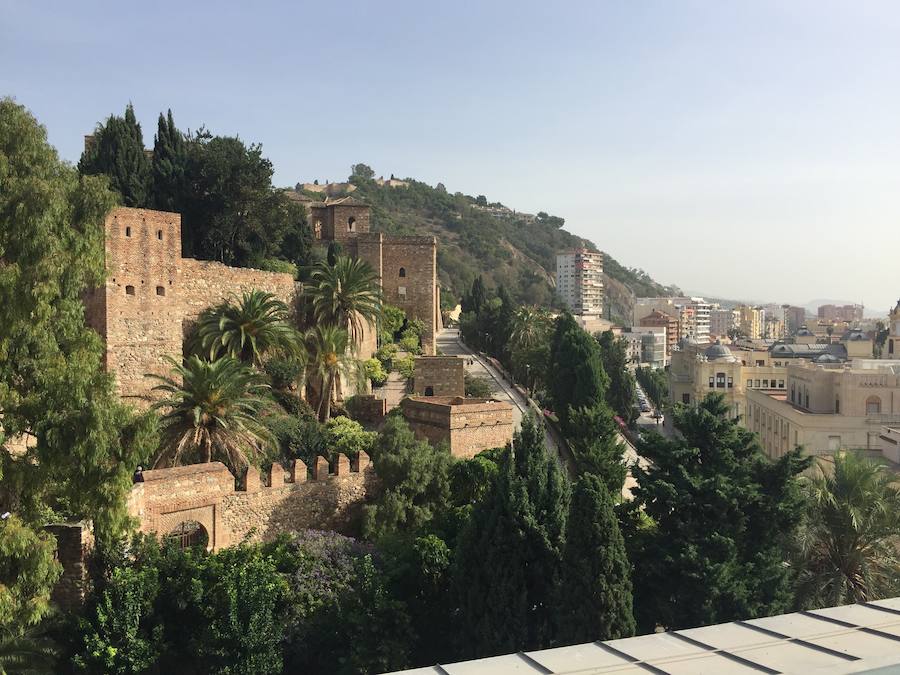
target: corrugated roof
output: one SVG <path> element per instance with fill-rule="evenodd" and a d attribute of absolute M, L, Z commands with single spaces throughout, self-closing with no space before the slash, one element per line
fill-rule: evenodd
<path fill-rule="evenodd" d="M 402 671 L 406 675 L 510 675 L 614 673 L 655 673 L 661 675 L 764 673 L 826 673 L 830 675 L 870 672 L 900 672 L 900 597 L 875 602 L 816 610 L 616 640 L 505 655 L 445 665 L 439 665 Z"/>

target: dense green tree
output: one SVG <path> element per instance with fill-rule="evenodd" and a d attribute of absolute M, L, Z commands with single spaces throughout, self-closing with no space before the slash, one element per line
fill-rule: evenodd
<path fill-rule="evenodd" d="M 567 525 L 567 535 L 562 557 L 562 568 L 558 592 L 558 625 L 557 640 L 561 645 L 628 637 L 634 634 L 635 624 L 632 609 L 632 593 L 631 572 L 611 495 L 600 478 L 591 474 L 585 474 L 574 484 Z"/>
<path fill-rule="evenodd" d="M 887 467 L 847 452 L 837 454 L 831 467 L 823 462 L 820 473 L 806 482 L 808 504 L 806 521 L 800 531 L 797 562 L 799 569 L 798 598 L 801 604 L 810 608 L 866 602 L 896 595 L 900 590 L 900 491 L 896 485 L 896 477 Z"/>
<path fill-rule="evenodd" d="M 194 338 L 194 351 L 211 360 L 226 355 L 246 363 L 259 367 L 265 357 L 275 355 L 286 356 L 301 362 L 307 357 L 301 336 L 293 326 L 288 306 L 272 294 L 257 290 L 244 292 L 241 298 L 234 298 L 206 310 L 200 315 Z"/>
<path fill-rule="evenodd" d="M 52 588 L 62 572 L 62 568 L 55 558 L 56 543 L 52 535 L 32 529 L 16 515 L 7 515 L 0 523 L 0 633 L 21 636 L 27 627 L 37 624 L 50 610 L 50 596 Z"/>
<path fill-rule="evenodd" d="M 185 462 L 208 462 L 218 459 L 224 462 L 236 476 L 242 475 L 260 449 L 275 446 L 276 441 L 259 419 L 269 388 L 261 374 L 227 355 L 211 362 L 190 355 L 182 365 L 171 359 L 173 377 L 151 376 L 161 382 L 152 389 L 162 397 L 152 405 L 153 410 L 162 412 L 160 419 L 161 444 L 154 462 L 155 467 L 164 467 Z"/>
<path fill-rule="evenodd" d="M 305 209 L 272 186 L 273 165 L 263 155 L 260 145 L 246 145 L 238 138 L 213 136 L 207 132 L 201 132 L 188 139 L 188 189 L 183 204 L 182 240 L 184 255 L 220 261 L 230 265 L 245 266 L 256 260 L 280 256 L 285 237 L 305 221 Z"/>
<path fill-rule="evenodd" d="M 370 166 L 364 163 L 358 163 L 351 166 L 351 172 L 350 177 L 351 183 L 355 178 L 357 179 L 372 180 L 375 176 L 375 172 Z"/>
<path fill-rule="evenodd" d="M 367 537 L 375 539 L 417 532 L 447 506 L 449 498 L 449 472 L 452 460 L 448 448 L 442 446 L 435 448 L 425 441 L 417 440 L 402 416 L 394 415 L 389 417 L 372 449 L 372 457 L 375 469 L 382 483 L 382 492 L 374 503 L 366 507 L 364 522 L 364 531 Z"/>
<path fill-rule="evenodd" d="M 571 314 L 565 313 L 556 319 L 550 350 L 549 363 L 545 377 L 553 406 L 563 423 L 564 428 L 568 421 L 570 409 L 591 408 L 604 400 L 609 383 L 609 378 L 604 370 L 597 342 L 577 324 Z"/>
<path fill-rule="evenodd" d="M 608 491 L 615 496 L 621 493 L 627 473 L 627 468 L 623 460 L 624 442 L 619 438 L 618 428 L 608 407 L 602 401 L 591 407 L 571 409 L 567 429 L 567 441 L 574 456 L 579 473 L 591 473 L 602 479 Z"/>
<path fill-rule="evenodd" d="M 360 452 L 371 453 L 373 445 L 377 437 L 376 432 L 366 431 L 360 423 L 347 417 L 342 416 L 329 419 L 325 426 L 325 440 L 328 448 L 333 456 L 344 455 L 350 458 L 356 458 Z"/>
<path fill-rule="evenodd" d="M 631 469 L 637 482 L 625 539 L 634 568 L 635 613 L 640 631 L 652 631 L 657 626 L 676 629 L 783 613 L 792 606 L 794 574 L 787 562 L 790 544 L 796 536 L 804 505 L 798 477 L 809 464 L 796 450 L 773 462 L 764 456 L 755 435 L 728 417 L 729 410 L 721 396 L 711 394 L 697 406 L 677 411 L 675 423 L 683 437 L 672 441 L 655 434 L 641 448 L 649 464 L 645 469 L 638 466 Z M 649 517 L 650 526 L 635 527 Z"/>
<path fill-rule="evenodd" d="M 553 638 L 554 581 L 558 578 L 568 504 L 568 483 L 557 462 L 545 449 L 543 428 L 531 418 L 526 418 L 513 440 L 513 448 L 502 456 L 495 486 L 475 507 L 460 540 L 454 563 L 453 584 L 458 599 L 459 619 L 457 630 L 460 657 L 477 657 L 549 646 Z"/>
<path fill-rule="evenodd" d="M 186 197 L 188 173 L 187 175 L 188 151 L 185 138 L 175 125 L 171 109 L 169 109 L 167 116 L 159 115 L 157 133 L 154 140 L 154 149 L 151 164 L 151 199 L 153 207 L 160 210 L 180 213 Z"/>
<path fill-rule="evenodd" d="M 657 407 L 661 408 L 666 404 L 668 395 L 668 379 L 665 371 L 660 369 L 655 369 L 648 367 L 638 367 L 635 371 L 636 378 L 648 396 L 654 403 Z"/>
<path fill-rule="evenodd" d="M 616 336 L 609 330 L 600 334 L 597 341 L 600 347 L 600 355 L 604 370 L 609 378 L 609 384 L 606 390 L 606 401 L 610 408 L 625 421 L 629 422 L 635 418 L 637 414 L 634 407 L 635 397 L 635 384 L 634 377 L 627 367 L 627 353 L 624 340 Z"/>
<path fill-rule="evenodd" d="M 137 122 L 132 105 L 128 103 L 123 118 L 111 115 L 104 125 L 98 126 L 94 133 L 92 142 L 84 151 L 78 165 L 79 172 L 85 176 L 103 174 L 109 178 L 110 187 L 120 195 L 125 206 L 136 207 L 147 207 L 149 202 L 151 179 L 150 161 L 145 152 L 141 127 Z"/>
<path fill-rule="evenodd" d="M 111 377 L 103 372 L 100 335 L 86 326 L 82 296 L 88 288 L 100 286 L 104 278 L 104 218 L 115 201 L 102 179 L 82 176 L 62 162 L 47 142 L 45 131 L 25 109 L 6 98 L 0 102 L 0 266 L 0 304 L 4 314 L 0 326 L 0 408 L 7 439 L 29 433 L 30 440 L 23 454 L 13 453 L 5 441 L 0 447 L 0 512 L 14 511 L 27 521 L 69 517 L 93 520 L 96 536 L 101 539 L 121 532 L 128 522 L 125 500 L 135 467 L 152 453 L 152 425 L 147 419 L 135 419 L 115 394 Z"/>
<path fill-rule="evenodd" d="M 333 265 L 321 264 L 316 267 L 304 292 L 311 306 L 317 322 L 342 329 L 347 331 L 351 339 L 352 348 L 357 349 L 363 335 L 364 323 L 375 325 L 380 318 L 382 297 L 379 278 L 365 261 L 344 256 L 340 256 Z"/>

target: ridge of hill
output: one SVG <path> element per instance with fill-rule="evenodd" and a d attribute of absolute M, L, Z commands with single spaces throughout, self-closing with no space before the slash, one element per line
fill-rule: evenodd
<path fill-rule="evenodd" d="M 579 247 L 599 251 L 595 243 L 563 230 L 564 219 L 541 212 L 535 215 L 518 212 L 497 202 L 489 203 L 484 196 L 473 197 L 459 192 L 450 194 L 441 183 L 434 187 L 409 177 L 393 187 L 386 181 L 355 175 L 349 179 L 356 188 L 351 194 L 371 206 L 371 230 L 393 235 L 433 235 L 437 237 L 439 278 L 442 289 L 442 304 L 455 304 L 479 274 L 490 288 L 503 284 L 517 302 L 550 307 L 559 306 L 554 277 L 557 253 Z M 628 319 L 634 296 L 676 295 L 680 290 L 659 284 L 643 271 L 626 267 L 604 252 L 605 281 L 609 316 Z M 297 189 L 314 199 L 322 199 L 322 192 L 305 192 L 298 183 Z"/>

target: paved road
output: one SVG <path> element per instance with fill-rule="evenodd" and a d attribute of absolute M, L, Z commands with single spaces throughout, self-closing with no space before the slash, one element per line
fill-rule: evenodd
<path fill-rule="evenodd" d="M 488 360 L 475 353 L 460 341 L 458 329 L 445 328 L 437 335 L 437 346 L 441 353 L 448 356 L 461 356 L 467 359 L 465 368 L 470 375 L 485 379 L 491 387 L 492 395 L 496 399 L 505 401 L 511 404 L 513 408 L 513 422 L 516 429 L 520 429 L 522 417 L 530 411 L 526 398 L 494 368 Z M 556 453 L 562 463 L 566 465 L 566 460 L 562 455 L 556 442 L 549 430 L 545 430 L 546 445 L 549 450 Z"/>

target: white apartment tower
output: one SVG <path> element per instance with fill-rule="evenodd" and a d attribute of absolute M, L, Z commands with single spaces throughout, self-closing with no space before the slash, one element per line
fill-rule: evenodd
<path fill-rule="evenodd" d="M 573 314 L 580 315 L 602 315 L 603 307 L 603 264 L 602 253 L 592 252 L 585 249 L 577 249 L 570 252 L 557 255 L 557 267 L 556 276 L 558 293 Z"/>

